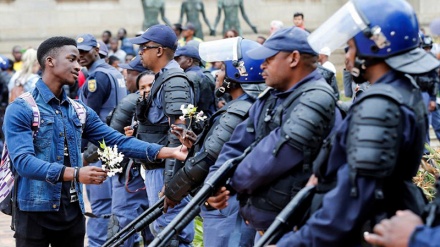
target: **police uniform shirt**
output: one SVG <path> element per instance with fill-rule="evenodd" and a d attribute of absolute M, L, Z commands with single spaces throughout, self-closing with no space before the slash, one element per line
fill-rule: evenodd
<path fill-rule="evenodd" d="M 97 67 L 102 66 L 105 62 L 104 58 L 99 60 L 95 61 L 89 70 L 89 75 L 86 82 L 84 84 L 82 90 L 81 97 L 83 97 L 87 103 L 87 105 L 95 111 L 99 115 L 102 107 L 109 97 L 111 93 L 112 88 L 110 79 L 108 75 L 100 71 L 95 71 Z"/>
<path fill-rule="evenodd" d="M 231 185 L 238 193 L 251 194 L 259 187 L 269 183 L 281 175 L 292 169 L 294 167 L 302 164 L 303 158 L 303 151 L 286 144 L 281 147 L 276 157 L 272 153 L 280 138 L 280 127 L 278 127 L 261 140 L 247 156 L 240 163 L 231 179 Z M 215 165 L 211 167 L 209 176 L 221 166 L 227 160 L 238 156 L 256 140 L 255 132 L 251 133 L 246 130 L 249 120 L 247 120 L 237 126 L 229 142 L 225 144 L 219 157 Z M 317 69 L 304 78 L 290 89 L 284 92 L 273 90 L 268 93 L 274 94 L 277 98 L 277 105 L 281 104 L 293 91 L 301 85 L 309 81 L 316 80 L 324 80 Z M 260 115 L 265 113 L 267 109 L 263 109 L 265 101 L 257 100 L 251 108 L 249 112 L 249 119 L 254 119 L 254 129 Z M 273 216 L 266 215 L 262 212 L 252 216 L 258 224 L 266 225 L 268 221 L 273 221 Z M 338 118 L 336 118 L 335 127 L 341 121 L 341 117 L 338 113 Z M 286 119 L 285 111 L 282 119 Z M 241 209 L 244 216 L 247 213 Z"/>
<path fill-rule="evenodd" d="M 163 104 L 164 100 L 163 99 L 164 97 L 163 84 L 162 84 L 157 94 L 152 97 L 154 97 L 152 103 L 148 112 L 148 119 L 151 123 L 156 124 L 161 124 L 168 123 L 168 117 L 165 115 L 164 110 L 165 105 Z M 156 74 L 155 78 L 157 79 L 161 73 L 168 69 L 175 68 L 180 68 L 180 66 L 175 60 L 171 60 L 160 72 Z M 153 84 L 157 81 L 154 81 L 153 83 Z M 192 97 L 194 97 L 193 94 Z"/>
<path fill-rule="evenodd" d="M 314 213 L 304 226 L 302 226 L 296 233 L 291 232 L 285 235 L 277 244 L 278 247 L 289 246 L 361 246 L 360 241 L 362 237 L 361 226 L 371 215 L 375 199 L 375 191 L 378 187 L 378 179 L 358 175 L 356 179 L 356 183 L 358 191 L 358 197 L 350 196 L 350 190 L 352 186 L 350 179 L 350 169 L 347 162 L 346 143 L 348 137 L 350 114 L 344 120 L 337 133 L 329 159 L 328 166 L 325 176 L 332 176 L 332 174 L 337 174 L 337 184 L 335 188 L 327 193 L 324 197 L 321 208 Z M 401 115 L 400 120 L 405 123 L 403 131 L 400 133 L 401 137 L 398 154 L 403 154 L 414 153 L 413 146 L 415 138 L 420 135 L 421 130 L 415 126 L 416 119 L 415 113 L 406 107 L 400 106 Z M 372 87 L 380 83 L 389 84 L 394 88 L 403 87 L 409 87 L 410 82 L 397 77 L 395 72 L 391 71 L 378 80 Z M 408 173 L 414 172 L 413 176 L 417 171 L 419 164 L 409 164 L 398 159 L 395 168 Z M 386 179 L 397 179 L 392 177 Z"/>

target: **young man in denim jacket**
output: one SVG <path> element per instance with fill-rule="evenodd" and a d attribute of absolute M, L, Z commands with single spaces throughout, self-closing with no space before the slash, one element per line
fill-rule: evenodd
<path fill-rule="evenodd" d="M 117 145 L 119 151 L 130 157 L 151 160 L 169 158 L 185 159 L 186 154 L 179 151 L 180 147 L 169 148 L 140 141 L 134 138 L 128 138 L 109 127 L 99 119 L 98 115 L 91 109 L 85 105 L 86 122 L 82 124 L 72 104 L 68 99 L 63 89 L 63 85 L 73 85 L 80 71 L 79 54 L 75 40 L 65 37 L 52 37 L 43 42 L 38 49 L 37 56 L 43 72 L 42 77 L 37 83 L 32 95 L 36 102 L 40 114 L 40 125 L 34 138 L 32 126 L 34 109 L 23 99 L 18 98 L 10 104 L 6 112 L 3 128 L 8 146 L 9 152 L 18 183 L 16 187 L 17 191 L 17 209 L 15 224 L 16 246 L 84 246 L 85 224 L 82 184 L 102 184 L 107 177 L 107 171 L 99 167 L 83 167 L 80 149 L 82 137 L 97 145 L 104 140 L 108 146 Z"/>

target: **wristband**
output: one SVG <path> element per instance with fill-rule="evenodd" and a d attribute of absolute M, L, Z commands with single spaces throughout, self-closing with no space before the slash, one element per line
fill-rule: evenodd
<path fill-rule="evenodd" d="M 80 168 L 79 167 L 75 167 L 76 172 L 75 175 L 75 179 L 78 184 L 80 182 L 79 179 Z"/>

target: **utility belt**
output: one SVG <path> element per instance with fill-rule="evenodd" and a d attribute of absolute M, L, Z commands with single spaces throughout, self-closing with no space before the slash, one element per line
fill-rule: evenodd
<path fill-rule="evenodd" d="M 160 125 L 156 125 L 140 123 L 138 127 L 136 135 L 137 139 L 151 143 L 155 143 L 161 145 L 168 146 L 168 132 L 170 128 L 168 124 Z M 149 170 L 159 169 L 165 167 L 165 159 L 157 162 L 151 162 L 147 160 L 143 160 L 135 159 L 135 163 L 140 163 L 144 169 Z"/>
<path fill-rule="evenodd" d="M 141 162 L 140 165 L 146 170 L 151 170 L 163 168 L 165 167 L 165 162 L 157 163 L 149 163 L 151 162 L 147 163 Z"/>
<path fill-rule="evenodd" d="M 136 162 L 139 160 L 133 160 L 133 163 L 130 169 L 135 170 L 140 170 L 142 166 L 145 170 L 151 170 L 155 169 L 162 168 L 164 167 L 164 163 L 163 165 L 160 165 L 164 162 L 159 163 L 161 164 L 142 163 Z"/>

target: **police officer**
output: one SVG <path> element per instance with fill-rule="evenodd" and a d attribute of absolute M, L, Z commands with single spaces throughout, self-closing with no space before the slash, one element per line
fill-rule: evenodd
<path fill-rule="evenodd" d="M 192 46 L 186 45 L 177 49 L 174 58 L 185 72 L 188 78 L 193 82 L 194 86 L 195 96 L 197 104 L 197 111 L 203 111 L 205 116 L 210 117 L 215 111 L 214 88 L 215 86 L 210 80 L 203 72 L 201 65 L 201 60 L 197 46 Z"/>
<path fill-rule="evenodd" d="M 206 42 L 201 45 L 200 55 L 209 57 L 210 61 L 219 61 L 236 56 L 236 60 L 228 60 L 224 62 L 216 77 L 218 84 L 222 86 L 221 93 L 229 93 L 233 100 L 218 111 L 207 121 L 192 150 L 195 155 L 190 155 L 184 166 L 169 183 L 165 190 L 166 200 L 178 202 L 191 191 L 195 189 L 202 184 L 208 173 L 209 167 L 213 165 L 220 152 L 223 145 L 230 137 L 237 124 L 247 119 L 249 109 L 259 93 L 266 87 L 262 78 L 260 64 L 264 61 L 251 59 L 245 51 L 261 46 L 256 42 L 238 37 L 233 43 L 238 48 L 230 49 L 231 55 L 216 53 L 217 49 L 222 49 L 229 40 Z M 255 231 L 244 224 L 240 216 L 237 220 L 238 208 L 238 201 L 234 200 L 226 210 L 215 210 L 207 206 L 203 206 L 201 214 L 203 218 L 203 241 L 205 246 L 227 246 L 231 234 L 236 230 L 241 234 L 241 238 L 233 239 L 238 246 L 253 246 Z M 182 136 L 180 128 L 174 128 L 178 135 Z M 238 229 L 235 228 L 238 219 Z M 212 55 L 219 54 L 219 58 Z"/>
<path fill-rule="evenodd" d="M 408 210 L 401 210 L 397 211 L 395 216 L 390 219 L 384 219 L 374 227 L 374 233 L 365 232 L 364 237 L 368 243 L 385 247 L 402 247 L 406 246 L 415 247 L 429 247 L 438 246 L 440 238 L 439 215 L 440 217 L 440 195 L 437 193 L 435 198 L 428 206 L 425 211 L 427 212 L 425 220 L 424 220 L 418 215 Z M 437 192 L 439 187 L 439 180 L 436 184 Z"/>
<path fill-rule="evenodd" d="M 143 178 L 142 179 L 140 165 L 132 160 L 126 160 L 127 164 L 122 173 L 115 177 L 112 182 L 112 191 L 115 196 L 112 197 L 112 218 L 108 233 L 109 237 L 113 236 L 136 218 L 149 206 Z M 136 103 L 139 98 L 136 85 L 137 78 L 138 74 L 152 72 L 143 67 L 139 55 L 126 64 L 121 64 L 120 67 L 127 70 L 126 84 L 131 94 L 127 95 L 118 105 L 113 112 L 108 120 L 109 126 L 123 133 L 124 127 L 132 125 L 133 114 L 135 113 Z M 129 237 L 121 246 L 132 247 L 142 239 L 136 234 Z M 144 243 L 150 242 L 153 237 L 149 229 L 144 229 L 141 234 L 143 238 Z"/>
<path fill-rule="evenodd" d="M 435 133 L 438 139 L 440 139 L 440 110 L 438 105 L 440 101 L 437 94 L 438 94 L 439 83 L 440 77 L 438 67 L 436 69 L 427 73 L 419 75 L 415 75 L 414 77 L 418 83 L 418 84 L 422 91 L 427 91 L 427 94 L 429 94 L 429 100 L 428 109 L 431 113 L 431 123 L 433 127 Z M 435 57 L 436 56 L 432 53 L 433 41 L 431 37 L 427 35 L 420 34 L 421 41 L 419 46 L 429 54 Z M 428 143 L 429 141 L 429 133 L 428 135 Z"/>
<path fill-rule="evenodd" d="M 121 68 L 126 70 L 126 75 L 125 79 L 126 85 L 127 90 L 131 93 L 135 93 L 138 89 L 136 85 L 136 80 L 139 74 L 145 71 L 147 71 L 147 69 L 142 65 L 141 58 L 138 54 L 128 63 L 124 63 L 119 66 Z"/>
<path fill-rule="evenodd" d="M 423 102 L 420 92 L 413 79 L 404 73 L 423 73 L 438 66 L 438 62 L 418 47 L 418 23 L 414 10 L 405 0 L 386 1 L 374 0 L 369 1 L 351 0 L 307 38 L 310 44 L 317 51 L 329 44 L 332 51 L 348 42 L 348 51 L 346 55 L 346 68 L 350 71 L 358 70 L 357 75 L 372 84 L 368 90 L 358 97 L 341 126 L 337 130 L 327 166 L 320 168 L 321 174 L 318 184 L 337 176 L 337 185 L 323 197 L 322 205 L 298 231 L 287 234 L 278 242 L 276 246 L 360 246 L 364 241 L 362 233 L 371 228 L 382 219 L 392 216 L 398 209 L 410 209 L 420 215 L 424 202 L 423 195 L 412 182 L 412 178 L 417 172 L 422 154 L 428 124 L 426 107 Z"/>
<path fill-rule="evenodd" d="M 95 111 L 103 122 L 106 122 L 106 118 L 109 114 L 116 106 L 120 100 L 126 96 L 125 82 L 120 72 L 106 63 L 105 60 L 99 57 L 99 48 L 95 37 L 90 34 L 84 34 L 77 37 L 76 41 L 80 55 L 80 65 L 87 68 L 88 72 L 88 77 L 81 90 L 79 97 L 85 104 Z M 107 217 L 111 214 L 112 178 L 107 180 L 103 184 L 96 186 L 86 186 L 87 192 L 94 217 L 90 217 L 87 223 L 87 233 L 90 247 L 103 245 L 107 238 L 107 228 L 102 226 L 107 226 L 109 221 Z M 97 166 L 101 167 L 101 161 L 89 165 Z"/>
<path fill-rule="evenodd" d="M 170 146 L 176 146 L 180 144 L 179 139 L 170 133 L 170 124 L 178 125 L 184 128 L 186 123 L 178 118 L 182 115 L 181 105 L 194 104 L 194 94 L 191 82 L 188 79 L 179 65 L 174 59 L 174 54 L 177 47 L 177 38 L 173 30 L 169 26 L 157 24 L 149 28 L 140 36 L 129 40 L 131 43 L 140 45 L 139 52 L 143 66 L 153 71 L 156 75 L 149 97 L 143 101 L 139 102 L 136 112 L 139 123 L 137 134 L 137 138 L 163 144 Z M 172 178 L 176 164 L 174 160 L 167 160 L 155 163 L 144 160 L 142 164 L 147 169 L 145 183 L 150 205 L 154 205 L 159 199 L 158 195 L 164 185 Z M 172 209 L 168 210 L 165 208 L 166 213 L 157 219 L 153 224 L 153 234 L 162 230 L 174 217 L 179 210 L 187 204 L 189 198 L 185 198 L 179 205 Z M 171 242 L 171 246 L 189 246 L 193 239 L 194 235 L 194 227 L 191 223 L 178 237 Z"/>
<path fill-rule="evenodd" d="M 254 146 L 250 153 L 239 163 L 236 170 L 231 179 L 230 186 L 237 191 L 241 214 L 248 224 L 259 232 L 266 230 L 279 212 L 306 183 L 311 174 L 311 162 L 319 149 L 322 141 L 329 133 L 335 123 L 340 121 L 339 111 L 335 111 L 336 100 L 333 90 L 317 69 L 317 54 L 307 43 L 307 32 L 297 27 L 293 27 L 279 30 L 261 46 L 247 52 L 247 55 L 254 59 L 265 59 L 261 66 L 262 74 L 267 86 L 272 87 L 261 95 L 249 111 L 249 119 L 237 126 L 229 142 L 225 144 L 215 164 L 210 170 L 210 175 L 227 160 L 239 156 L 248 146 Z M 215 197 L 209 198 L 207 202 L 210 206 L 221 209 L 229 203 L 230 191 L 222 188 Z"/>

